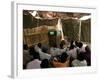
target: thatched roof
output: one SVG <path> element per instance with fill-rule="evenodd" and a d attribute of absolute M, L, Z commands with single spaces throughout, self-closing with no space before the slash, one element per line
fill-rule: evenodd
<path fill-rule="evenodd" d="M 26 28 L 31 28 L 40 26 L 45 25 L 49 26 L 53 26 L 57 25 L 58 19 L 57 18 L 55 19 L 37 19 L 33 17 L 30 15 L 23 15 L 23 27 Z"/>
<path fill-rule="evenodd" d="M 23 10 L 23 27 L 26 28 L 31 28 L 40 26 L 45 25 L 49 26 L 53 26 L 57 25 L 58 19 L 59 18 L 61 18 L 63 23 L 64 23 L 69 20 L 67 20 L 67 19 L 71 20 L 69 19 L 79 18 L 85 15 L 91 15 L 88 13 L 78 13 L 64 12 L 58 12 L 44 11 L 37 11 L 38 14 L 35 15 L 39 17 L 40 18 L 36 18 L 34 15 L 33 17 L 31 13 L 35 11 L 33 10 Z"/>

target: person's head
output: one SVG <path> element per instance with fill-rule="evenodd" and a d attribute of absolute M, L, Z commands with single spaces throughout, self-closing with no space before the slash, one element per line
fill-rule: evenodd
<path fill-rule="evenodd" d="M 65 44 L 60 43 L 60 48 L 63 49 L 64 45 Z"/>
<path fill-rule="evenodd" d="M 36 45 L 40 48 L 43 46 L 41 45 L 43 44 L 39 43 Z"/>
<path fill-rule="evenodd" d="M 79 42 L 78 45 L 79 48 L 83 47 L 83 43 L 81 42 Z"/>
<path fill-rule="evenodd" d="M 84 52 L 80 52 L 77 56 L 77 58 L 78 60 L 83 61 L 85 58 Z"/>
<path fill-rule="evenodd" d="M 69 49 L 69 50 L 74 49 L 75 46 L 73 45 L 71 45 Z"/>
<path fill-rule="evenodd" d="M 86 52 L 90 52 L 90 50 L 89 46 L 86 46 L 85 49 Z"/>
<path fill-rule="evenodd" d="M 41 65 L 40 63 L 41 68 L 49 68 L 50 66 L 48 59 L 44 59 L 43 61 L 42 59 Z"/>
<path fill-rule="evenodd" d="M 24 50 L 27 50 L 28 48 L 27 44 L 24 44 L 23 47 Z"/>
<path fill-rule="evenodd" d="M 70 45 L 73 45 L 74 41 L 72 40 L 71 39 Z"/>
<path fill-rule="evenodd" d="M 29 46 L 29 51 L 30 55 L 33 55 L 35 51 L 34 46 L 33 44 L 30 48 Z"/>
<path fill-rule="evenodd" d="M 64 52 L 63 54 L 62 52 L 61 59 L 61 63 L 65 63 L 67 60 L 68 56 L 66 52 Z"/>
<path fill-rule="evenodd" d="M 75 46 L 79 47 L 78 46 L 78 41 L 75 41 Z"/>
<path fill-rule="evenodd" d="M 65 40 L 61 40 L 61 44 L 65 45 L 65 43 L 66 45 Z"/>
<path fill-rule="evenodd" d="M 40 59 L 40 56 L 38 52 L 34 52 L 33 55 L 33 59 Z"/>

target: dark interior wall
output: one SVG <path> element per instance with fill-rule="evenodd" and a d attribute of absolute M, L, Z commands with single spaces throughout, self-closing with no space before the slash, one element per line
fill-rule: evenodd
<path fill-rule="evenodd" d="M 81 26 L 82 24 L 81 31 L 81 40 L 85 42 L 91 42 L 91 20 L 90 19 L 88 20 L 82 21 L 82 23 Z"/>
<path fill-rule="evenodd" d="M 71 19 L 67 19 L 69 20 L 62 20 L 63 27 L 64 35 L 65 35 L 71 40 L 79 40 L 79 21 L 77 20 Z M 88 20 L 82 21 L 81 26 L 81 41 L 85 42 L 89 42 L 90 44 L 91 40 L 91 20 L 90 19 Z"/>
<path fill-rule="evenodd" d="M 50 26 L 55 26 L 57 24 L 58 20 L 59 19 L 37 19 L 33 17 L 30 15 L 23 15 L 23 27 L 26 28 L 32 28 L 41 26 L 45 25 Z"/>
<path fill-rule="evenodd" d="M 78 37 L 79 29 L 79 22 L 76 20 L 72 19 L 68 19 L 66 20 L 62 20 L 62 22 L 64 34 L 65 35 L 70 39 L 68 40 L 78 40 L 79 36 Z"/>
<path fill-rule="evenodd" d="M 31 28 L 35 26 L 36 28 L 37 25 L 37 21 L 38 23 L 37 19 L 31 17 L 33 16 L 29 15 L 23 15 L 23 28 Z"/>

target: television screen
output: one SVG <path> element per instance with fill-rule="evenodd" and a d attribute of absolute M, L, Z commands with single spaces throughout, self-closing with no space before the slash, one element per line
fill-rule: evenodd
<path fill-rule="evenodd" d="M 54 35 L 54 32 L 50 32 L 50 35 Z"/>

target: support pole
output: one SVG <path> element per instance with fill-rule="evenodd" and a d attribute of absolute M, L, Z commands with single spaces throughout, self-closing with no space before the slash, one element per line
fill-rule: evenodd
<path fill-rule="evenodd" d="M 79 42 L 81 39 L 81 20 L 79 20 Z"/>

